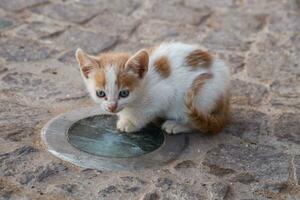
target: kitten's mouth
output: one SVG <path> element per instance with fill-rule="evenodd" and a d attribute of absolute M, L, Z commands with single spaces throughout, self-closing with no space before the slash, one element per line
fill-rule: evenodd
<path fill-rule="evenodd" d="M 115 110 L 113 110 L 113 111 L 106 108 L 105 107 L 105 111 L 110 113 L 115 114 L 121 111 L 123 108 L 118 108 Z"/>

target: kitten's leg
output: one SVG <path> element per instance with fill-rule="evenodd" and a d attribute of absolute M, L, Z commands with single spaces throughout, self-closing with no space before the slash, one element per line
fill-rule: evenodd
<path fill-rule="evenodd" d="M 192 128 L 187 125 L 181 124 L 180 122 L 172 120 L 168 120 L 162 125 L 162 129 L 166 131 L 169 134 L 177 134 L 181 133 L 188 132 L 192 131 Z"/>
<path fill-rule="evenodd" d="M 144 118 L 139 116 L 140 117 L 135 116 L 133 113 L 127 112 L 121 112 L 118 114 L 119 118 L 119 119 L 117 123 L 117 129 L 124 132 L 134 132 L 138 131 L 146 125 L 146 124 L 150 121 Z"/>

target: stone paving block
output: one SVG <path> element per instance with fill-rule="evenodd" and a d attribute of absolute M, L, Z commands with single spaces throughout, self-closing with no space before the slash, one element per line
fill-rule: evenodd
<path fill-rule="evenodd" d="M 251 77 L 256 78 L 260 80 L 269 83 L 273 81 L 271 80 L 285 78 L 284 76 L 280 76 L 276 75 L 279 71 L 280 68 L 285 67 L 287 63 L 291 64 L 292 58 L 290 53 L 286 51 L 287 48 L 290 44 L 285 41 L 289 40 L 285 37 L 281 37 L 277 35 L 268 34 L 261 37 L 258 41 L 256 45 L 257 51 L 251 52 L 248 57 L 246 66 L 248 75 Z M 269 50 L 272 49 L 272 51 Z"/>
<path fill-rule="evenodd" d="M 30 157 L 38 151 L 32 147 L 27 145 L 17 149 L 11 152 L 5 153 L 0 155 L 1 159 L 1 169 L 0 173 L 5 176 L 16 176 L 15 171 L 20 170 L 20 168 L 24 167 L 25 165 L 29 163 L 27 162 Z"/>
<path fill-rule="evenodd" d="M 296 176 L 298 184 L 300 185 L 300 155 L 297 155 L 294 160 L 294 164 L 296 172 Z"/>
<path fill-rule="evenodd" d="M 253 15 L 248 13 L 238 12 L 232 12 L 229 14 L 218 14 L 211 17 L 207 20 L 207 25 L 211 29 L 207 36 L 203 41 L 206 46 L 210 48 L 216 49 L 229 50 L 231 51 L 236 50 L 245 51 L 249 49 L 252 42 L 251 36 L 256 33 L 260 31 L 264 26 L 266 22 L 266 15 Z"/>
<path fill-rule="evenodd" d="M 57 53 L 57 51 L 39 43 L 31 40 L 27 40 L 16 38 L 9 38 L 1 37 L 0 40 L 0 57 L 8 61 L 14 61 L 18 62 L 23 61 L 33 61 L 45 59 L 50 57 L 56 53 Z"/>
<path fill-rule="evenodd" d="M 190 183 L 187 181 L 180 180 L 176 180 L 166 177 L 161 177 L 156 180 L 155 187 L 157 191 L 158 191 L 162 199 L 197 199 L 202 200 L 206 199 L 207 188 L 198 183 L 194 182 L 195 183 Z"/>
<path fill-rule="evenodd" d="M 278 139 L 278 140 L 289 144 L 289 143 L 293 143 L 299 145 L 300 145 L 300 136 L 299 138 L 300 132 L 300 122 L 299 124 L 300 118 L 300 114 L 286 113 L 284 113 L 276 120 L 275 125 L 274 132 Z"/>
<path fill-rule="evenodd" d="M 150 192 L 152 193 L 147 193 L 143 198 L 143 200 L 159 200 L 160 197 L 159 196 L 156 192 Z"/>
<path fill-rule="evenodd" d="M 133 17 L 125 16 L 118 13 L 105 12 L 105 13 L 99 15 L 94 18 L 89 22 L 86 25 L 87 28 L 90 28 L 97 31 L 105 33 L 109 35 L 120 36 L 124 35 L 129 34 L 134 30 L 139 23 L 137 19 Z"/>
<path fill-rule="evenodd" d="M 247 11 L 250 11 L 254 13 L 262 13 L 273 14 L 281 12 L 292 11 L 297 12 L 297 11 L 299 7 L 299 3 L 297 3 L 297 0 L 288 0 L 284 1 L 270 0 L 249 0 L 245 1 L 242 1 L 244 2 L 240 5 Z"/>
<path fill-rule="evenodd" d="M 142 5 L 143 1 L 137 0 L 125 0 L 127 1 L 121 0 L 108 0 L 110 1 L 104 0 L 79 0 L 81 1 L 76 1 L 77 4 L 84 5 L 84 6 L 100 8 L 102 10 L 104 10 L 110 13 L 118 13 L 124 15 L 130 15 Z"/>
<path fill-rule="evenodd" d="M 260 137 L 262 137 L 268 134 L 270 130 L 269 131 L 268 123 L 270 119 L 267 115 L 261 112 L 232 108 L 232 118 L 230 124 L 225 128 L 225 132 L 229 134 L 233 135 L 242 139 L 245 141 L 252 143 L 259 143 L 260 139 Z"/>
<path fill-rule="evenodd" d="M 96 54 L 102 52 L 100 51 L 108 50 L 113 47 L 116 43 L 117 42 L 117 38 L 113 36 L 107 35 L 102 33 L 98 33 L 76 29 L 70 29 L 65 32 L 58 37 L 53 39 L 53 42 L 59 46 L 63 48 L 69 49 L 73 51 L 75 55 L 76 48 L 81 48 L 85 51 L 91 54 Z"/>
<path fill-rule="evenodd" d="M 250 105 L 257 106 L 261 104 L 262 104 L 263 99 L 268 95 L 268 91 L 266 87 L 265 86 L 253 83 L 249 83 L 239 80 L 233 80 L 232 83 L 232 88 L 231 92 L 232 98 L 232 102 L 233 104 Z"/>
<path fill-rule="evenodd" d="M 123 43 L 116 43 L 118 44 L 114 47 L 114 51 L 118 51 L 129 52 L 133 53 L 136 52 L 141 49 L 150 47 L 156 44 L 151 43 L 151 44 L 143 42 L 138 41 L 138 39 L 133 39 L 135 40 L 131 40 Z"/>
<path fill-rule="evenodd" d="M 215 183 L 211 185 L 209 190 L 211 199 L 214 200 L 221 200 L 226 199 L 226 197 L 228 193 L 230 188 L 229 187 L 226 183 L 218 182 L 220 183 Z"/>
<path fill-rule="evenodd" d="M 152 18 L 160 19 L 162 20 L 185 24 L 200 25 L 211 13 L 210 9 L 205 8 L 200 9 L 202 10 L 195 10 L 187 7 L 183 7 L 181 4 L 169 3 L 164 2 L 166 1 L 161 1 L 160 3 L 154 4 L 152 10 L 149 11 L 149 16 Z M 176 13 L 181 13 L 179 14 L 174 14 Z"/>
<path fill-rule="evenodd" d="M 269 27 L 270 31 L 279 33 L 286 32 L 300 32 L 300 14 L 298 13 L 273 13 L 275 14 L 270 17 L 270 22 Z"/>
<path fill-rule="evenodd" d="M 70 4 L 64 3 L 57 3 L 55 4 L 50 4 L 44 5 L 31 9 L 32 12 L 39 14 L 44 15 L 57 20 L 63 20 L 75 23 L 82 23 L 90 19 L 96 15 L 100 12 L 98 8 L 96 7 L 86 7 L 73 3 L 68 3 Z"/>
<path fill-rule="evenodd" d="M 292 97 L 281 97 L 274 95 L 273 95 L 270 101 L 271 105 L 275 108 L 284 110 L 289 109 L 291 109 L 295 111 L 297 110 L 300 111 L 300 101 L 298 97 L 290 98 Z"/>
<path fill-rule="evenodd" d="M 47 62 L 19 63 L 11 67 L 9 71 L 2 77 L 1 82 L 1 88 L 4 92 L 8 87 L 15 93 L 21 93 L 26 98 L 31 101 L 36 102 L 46 101 L 48 102 L 59 101 L 64 101 L 83 98 L 87 95 L 85 88 L 80 76 L 79 68 L 67 65 L 64 64 L 55 60 L 50 60 Z M 22 68 L 22 71 L 17 69 Z M 55 81 L 59 79 L 61 81 Z"/>
<path fill-rule="evenodd" d="M 205 7 L 216 8 L 216 7 L 218 8 L 231 7 L 235 5 L 236 4 L 234 0 L 217 0 L 213 1 L 209 0 L 200 0 L 202 1 L 196 0 L 184 0 L 184 5 L 185 5 L 189 7 L 196 8 L 200 8 L 200 9 Z"/>
<path fill-rule="evenodd" d="M 53 36 L 62 32 L 66 29 L 66 26 L 60 25 L 54 22 L 48 22 L 50 21 L 45 22 L 45 20 L 35 20 L 23 24 L 19 26 L 15 29 L 16 34 L 20 37 L 22 37 L 30 39 L 40 39 L 40 38 L 44 39 L 48 37 Z"/>
<path fill-rule="evenodd" d="M 195 40 L 200 36 L 194 33 L 195 29 L 195 28 L 187 25 L 183 26 L 166 22 L 164 22 L 156 20 L 152 20 L 145 22 L 138 27 L 136 31 L 136 36 L 139 42 L 142 42 L 152 44 L 150 45 L 161 43 L 159 42 L 175 40 L 180 41 L 184 41 L 188 42 L 192 37 L 194 41 Z"/>
<path fill-rule="evenodd" d="M 2 7 L 4 9 L 11 11 L 18 11 L 24 9 L 28 7 L 46 3 L 50 1 L 48 0 L 1 0 L 0 3 L 0 7 Z"/>
<path fill-rule="evenodd" d="M 20 103 L 4 100 L 0 100 L 0 121 L 1 133 L 0 137 L 1 137 L 7 140 L 14 141 L 19 141 L 30 138 L 34 133 L 34 128 L 38 122 L 40 120 L 46 116 L 47 112 L 42 109 L 37 108 L 20 104 Z M 11 113 L 12 109 L 16 112 Z M 5 92 L 1 91 L 2 95 Z"/>
<path fill-rule="evenodd" d="M 238 144 L 234 145 L 222 144 L 217 147 L 209 151 L 208 152 L 205 159 L 202 163 L 210 168 L 210 173 L 216 174 L 217 170 L 215 169 L 223 170 L 227 170 L 231 174 L 239 172 L 249 172 L 253 174 L 257 179 L 265 181 L 271 181 L 275 183 L 279 183 L 286 182 L 289 176 L 288 170 L 289 164 L 288 160 L 287 155 L 278 151 L 274 148 L 270 146 L 258 145 L 253 146 L 251 145 Z"/>
<path fill-rule="evenodd" d="M 137 196 L 143 191 L 144 191 L 148 184 L 147 182 L 137 177 L 133 176 L 121 176 L 117 181 L 109 182 L 104 186 L 101 186 L 98 190 L 97 194 L 97 198 L 104 199 L 119 199 L 123 197 L 130 199 L 131 199 Z"/>

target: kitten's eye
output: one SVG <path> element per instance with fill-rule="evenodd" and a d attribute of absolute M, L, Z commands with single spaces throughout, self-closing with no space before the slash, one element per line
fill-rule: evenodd
<path fill-rule="evenodd" d="M 125 98 L 129 96 L 129 90 L 123 90 L 119 92 L 119 96 L 122 98 Z"/>
<path fill-rule="evenodd" d="M 97 92 L 96 90 L 96 95 L 100 98 L 104 98 L 106 95 L 104 91 L 100 90 L 98 90 Z"/>

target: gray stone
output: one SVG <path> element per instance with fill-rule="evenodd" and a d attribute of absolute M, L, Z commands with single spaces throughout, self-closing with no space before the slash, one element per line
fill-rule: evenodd
<path fill-rule="evenodd" d="M 73 184 L 62 184 L 60 187 L 65 191 L 71 194 L 74 193 L 75 189 L 76 191 L 77 185 Z"/>
<path fill-rule="evenodd" d="M 57 59 L 61 62 L 67 65 L 79 66 L 78 65 L 78 64 L 76 60 L 74 51 L 69 51 L 65 53 L 61 55 L 61 56 Z"/>
<path fill-rule="evenodd" d="M 37 182 L 41 182 L 45 180 L 46 178 L 56 175 L 61 172 L 66 171 L 68 168 L 62 164 L 58 164 L 54 163 L 56 164 L 51 164 L 47 166 L 37 175 L 36 180 Z"/>
<path fill-rule="evenodd" d="M 161 19 L 167 21 L 168 21 L 185 24 L 200 25 L 211 13 L 210 9 L 204 8 L 203 8 L 199 10 L 195 10 L 190 8 L 184 7 L 182 5 L 174 3 L 167 3 L 164 1 L 159 2 L 161 3 L 154 4 L 152 10 L 149 11 L 151 19 L 152 18 Z M 181 13 L 179 14 L 175 14 L 174 16 L 174 13 Z"/>
<path fill-rule="evenodd" d="M 271 191 L 271 192 L 275 193 L 279 194 L 278 193 L 282 192 L 282 191 L 287 189 L 288 185 L 287 183 L 281 183 L 277 184 L 265 184 L 261 186 L 261 190 Z"/>
<path fill-rule="evenodd" d="M 285 32 L 290 32 L 288 31 L 295 32 L 300 32 L 300 23 L 299 19 L 300 19 L 299 13 L 290 13 L 286 12 L 284 13 L 274 13 L 270 20 L 269 29 L 274 32 L 280 32 L 278 33 Z"/>
<path fill-rule="evenodd" d="M 245 145 L 236 145 L 222 144 L 217 147 L 209 151 L 208 152 L 203 162 L 203 164 L 210 168 L 210 173 L 216 173 L 213 171 L 215 167 L 223 169 L 231 170 L 233 172 L 245 172 L 252 173 L 256 178 L 260 180 L 271 181 L 274 183 L 278 183 L 287 182 L 289 174 L 288 171 L 288 160 L 287 155 L 278 151 L 274 148 L 269 146 L 259 145 L 255 146 Z"/>
<path fill-rule="evenodd" d="M 193 27 L 186 25 L 181 25 L 155 20 L 149 20 L 138 27 L 136 31 L 136 36 L 139 42 L 141 42 L 152 45 L 161 42 L 176 40 L 189 41 L 192 37 L 194 41 L 198 37 L 195 33 L 195 27 Z"/>
<path fill-rule="evenodd" d="M 214 183 L 210 186 L 209 190 L 211 199 L 214 200 L 221 200 L 226 199 L 226 196 L 229 191 L 230 188 L 229 187 L 226 183 L 218 182 L 220 183 Z"/>
<path fill-rule="evenodd" d="M 256 13 L 265 13 L 274 15 L 275 14 L 279 12 L 284 12 L 294 10 L 296 11 L 297 9 L 297 0 L 290 0 L 282 2 L 279 3 L 277 0 L 248 0 L 244 2 L 243 1 L 244 9 L 244 10 L 249 12 Z"/>
<path fill-rule="evenodd" d="M 111 185 L 107 187 L 102 189 L 98 192 L 98 196 L 102 199 L 114 199 L 118 197 L 126 197 L 131 198 L 139 192 L 142 188 L 138 186 L 134 186 L 125 184 L 118 184 L 114 185 Z"/>
<path fill-rule="evenodd" d="M 159 195 L 155 192 L 150 192 L 152 193 L 147 193 L 143 198 L 143 200 L 159 200 Z"/>
<path fill-rule="evenodd" d="M 76 23 L 83 23 L 87 21 L 97 15 L 99 11 L 97 7 L 87 7 L 83 6 L 73 3 L 58 3 L 56 4 L 49 4 L 33 8 L 31 11 L 36 13 L 39 14 L 47 16 L 51 18 L 59 20 L 63 20 Z"/>
<path fill-rule="evenodd" d="M 297 96 L 295 97 L 288 97 L 273 95 L 270 100 L 271 105 L 275 108 L 279 109 L 283 109 L 284 110 L 289 109 L 300 110 L 300 100 Z"/>
<path fill-rule="evenodd" d="M 55 176 L 66 171 L 68 168 L 64 165 L 60 163 L 49 163 L 49 164 L 37 166 L 34 170 L 30 169 L 25 169 L 18 177 L 17 181 L 23 185 L 33 185 L 37 183 L 40 184 L 40 183 L 45 181 L 50 178 L 50 177 Z"/>
<path fill-rule="evenodd" d="M 196 167 L 196 163 L 190 160 L 186 160 L 184 161 L 183 161 L 179 163 L 174 167 L 176 170 L 180 170 L 185 169 L 194 168 Z"/>
<path fill-rule="evenodd" d="M 56 101 L 60 102 L 85 98 L 87 95 L 84 84 L 81 80 L 79 69 L 76 67 L 65 65 L 55 60 L 49 60 L 47 63 L 43 62 L 19 63 L 12 66 L 10 72 L 5 74 L 0 81 L 2 91 L 7 91 L 7 88 L 11 88 L 14 93 L 22 93 L 24 97 L 33 101 L 48 101 L 46 102 Z M 21 66 L 22 70 L 18 70 Z"/>
<path fill-rule="evenodd" d="M 16 174 L 17 169 L 15 168 L 19 167 L 21 168 L 25 166 L 27 160 L 30 155 L 37 152 L 37 150 L 31 146 L 24 146 L 22 147 L 17 149 L 11 152 L 0 154 L 0 165 L 1 163 L 0 173 L 4 175 L 5 176 L 15 176 Z"/>
<path fill-rule="evenodd" d="M 207 37 L 203 41 L 206 46 L 213 49 L 232 50 L 237 50 L 244 51 L 249 49 L 251 42 L 251 36 L 261 30 L 264 26 L 266 22 L 266 17 L 263 15 L 253 15 L 241 12 L 232 12 L 229 14 L 218 14 L 213 16 L 207 20 L 207 26 L 209 26 L 211 30 Z"/>
<path fill-rule="evenodd" d="M 225 129 L 225 133 L 233 135 L 242 139 L 247 142 L 254 143 L 254 144 L 259 142 L 260 141 L 260 137 L 267 135 L 268 135 L 269 131 L 270 131 L 268 125 L 269 117 L 265 114 L 261 112 L 247 110 L 237 109 L 233 109 L 232 112 L 232 118 L 230 123 Z"/>
<path fill-rule="evenodd" d="M 285 50 L 290 49 L 296 45 L 291 44 L 290 38 L 280 37 L 279 35 L 268 34 L 261 36 L 256 45 L 257 51 L 250 53 L 246 62 L 246 66 L 247 72 L 250 77 L 256 78 L 266 83 L 271 83 L 276 80 L 279 83 L 285 82 L 286 83 L 294 83 L 299 75 L 299 70 L 296 70 L 298 65 L 297 63 L 298 57 L 293 53 Z M 285 87 L 286 91 L 285 93 L 290 92 L 289 88 Z M 280 77 L 276 74 L 280 72 Z M 291 88 L 294 85 L 290 84 Z M 297 73 L 291 73 L 291 71 L 295 72 Z M 272 51 L 268 50 L 272 48 Z M 299 93 L 299 88 L 297 92 Z M 284 91 L 284 89 L 281 90 Z"/>
<path fill-rule="evenodd" d="M 1 0 L 0 3 L 0 7 L 2 7 L 4 9 L 11 11 L 19 11 L 28 7 L 35 6 L 35 5 L 44 4 L 48 2 L 48 0 L 12 0 L 14 1 L 8 0 Z"/>
<path fill-rule="evenodd" d="M 126 38 L 127 35 L 132 33 L 136 27 L 137 27 L 140 22 L 135 18 L 130 16 L 125 16 L 118 13 L 112 13 L 106 12 L 102 14 L 97 16 L 90 21 L 86 24 L 86 27 L 90 28 L 99 32 L 101 32 L 111 36 L 122 36 Z"/>
<path fill-rule="evenodd" d="M 117 193 L 121 192 L 116 186 L 110 185 L 112 186 L 109 186 L 101 190 L 100 190 L 98 194 L 103 198 L 107 197 L 107 196 L 112 194 L 113 193 Z"/>
<path fill-rule="evenodd" d="M 25 61 L 33 61 L 40 60 L 48 58 L 57 52 L 56 50 L 52 49 L 41 44 L 40 43 L 29 40 L 20 39 L 16 38 L 6 38 L 2 37 L 0 40 L 0 44 L 2 48 L 0 50 L 0 57 L 1 57 L 8 61 L 18 61 L 16 62 Z"/>
<path fill-rule="evenodd" d="M 113 14 L 114 13 L 119 13 L 123 15 L 130 15 L 135 11 L 141 7 L 142 1 L 136 0 L 125 0 L 127 1 L 119 0 L 102 1 L 96 0 L 86 0 L 82 1 L 77 1 L 78 4 L 90 7 L 95 7 L 97 8 Z"/>
<path fill-rule="evenodd" d="M 295 170 L 297 182 L 298 182 L 298 185 L 300 185 L 300 155 L 296 155 L 298 156 L 295 156 L 294 161 Z"/>
<path fill-rule="evenodd" d="M 77 29 L 70 29 L 58 37 L 54 39 L 54 43 L 62 47 L 73 50 L 74 54 L 72 55 L 75 55 L 75 51 L 77 48 L 81 48 L 85 51 L 91 54 L 95 54 L 108 50 L 113 47 L 116 43 L 117 42 L 117 38 L 113 36 L 111 36 L 101 33 L 96 33 L 89 31 L 85 31 Z"/>
<path fill-rule="evenodd" d="M 170 190 L 173 184 L 173 181 L 171 179 L 167 178 L 158 178 L 157 182 L 156 187 L 158 187 L 163 191 Z"/>
<path fill-rule="evenodd" d="M 252 174 L 245 172 L 247 173 L 241 173 L 235 176 L 232 180 L 232 181 L 237 182 L 239 182 L 245 184 L 249 184 L 255 181 L 256 181 L 254 176 Z"/>
<path fill-rule="evenodd" d="M 116 47 L 115 46 L 114 51 L 126 52 L 124 51 L 128 52 L 132 53 L 132 54 L 143 48 L 147 48 L 153 45 L 149 44 L 146 44 L 146 43 L 135 40 L 132 41 L 129 41 L 125 43 L 118 43 Z"/>
<path fill-rule="evenodd" d="M 20 25 L 15 31 L 18 36 L 23 37 L 30 39 L 38 39 L 40 38 L 45 39 L 48 37 L 53 37 L 58 35 L 63 32 L 66 27 L 58 24 L 56 22 L 48 21 L 47 22 L 40 20 L 35 20 L 37 21 L 32 21 L 25 24 Z"/>
<path fill-rule="evenodd" d="M 232 98 L 232 102 L 233 104 L 250 105 L 254 105 L 256 106 L 262 104 L 263 99 L 267 96 L 268 92 L 267 88 L 265 86 L 258 84 L 245 82 L 240 80 L 233 80 L 231 84 L 232 84 L 232 88 L 231 92 Z"/>
<path fill-rule="evenodd" d="M 201 200 L 208 199 L 204 196 L 207 192 L 206 188 L 198 183 L 197 182 L 191 183 L 187 181 L 179 180 L 171 180 L 170 178 L 166 177 L 162 177 L 157 180 L 157 181 L 155 190 L 160 192 L 160 199 L 197 199 Z"/>
<path fill-rule="evenodd" d="M 1 137 L 8 140 L 15 141 L 20 141 L 24 139 L 29 138 L 34 132 L 34 128 L 39 120 L 45 117 L 46 111 L 41 109 L 30 106 L 23 105 L 16 102 L 10 101 L 0 100 L 0 119 Z"/>
<path fill-rule="evenodd" d="M 215 1 L 207 0 L 200 0 L 202 1 L 196 0 L 184 0 L 184 5 L 188 7 L 194 8 L 198 8 L 209 7 L 214 8 L 219 7 L 217 8 L 231 7 L 235 5 L 235 1 L 233 0 L 213 0 Z"/>
<path fill-rule="evenodd" d="M 299 136 L 300 132 L 300 122 L 299 124 L 300 115 L 298 114 L 288 113 L 284 113 L 276 120 L 275 125 L 274 132 L 279 141 L 290 144 L 290 143 L 300 145 L 300 140 Z"/>
<path fill-rule="evenodd" d="M 226 30 L 222 31 L 217 31 L 213 32 L 206 37 L 203 41 L 203 44 L 206 48 L 214 50 L 219 50 L 238 51 L 245 51 L 249 50 L 252 41 L 246 40 L 247 39 L 242 39 L 240 36 L 235 33 L 225 32 Z"/>
<path fill-rule="evenodd" d="M 131 184 L 136 184 L 145 185 L 147 182 L 138 177 L 130 176 L 123 176 L 125 177 L 120 177 L 120 178 L 122 181 L 127 182 Z"/>

